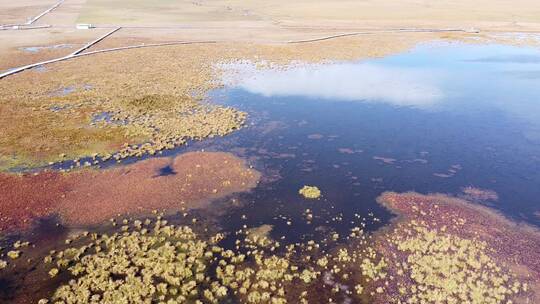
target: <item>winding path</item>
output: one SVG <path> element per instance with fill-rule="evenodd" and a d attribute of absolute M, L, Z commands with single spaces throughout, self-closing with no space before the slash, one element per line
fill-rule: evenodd
<path fill-rule="evenodd" d="M 8 70 L 7 72 L 0 74 L 0 79 L 4 78 L 11 75 L 21 72 L 25 70 L 52 63 L 63 61 L 70 59 L 91 55 L 102 53 L 124 50 L 130 49 L 151 47 L 166 46 L 175 45 L 198 44 L 204 44 L 217 43 L 217 41 L 194 41 L 190 42 L 182 41 L 172 42 L 151 44 L 147 44 L 135 45 L 120 47 L 98 50 L 84 53 L 72 54 L 62 57 L 40 62 Z"/>
<path fill-rule="evenodd" d="M 81 48 L 70 54 L 65 56 L 45 61 L 35 63 L 11 69 L 1 74 L 0 75 L 0 80 L 8 76 L 21 72 L 25 70 L 44 65 L 52 63 L 66 60 L 77 57 L 83 54 L 79 54 L 93 45 L 97 43 L 121 29 L 120 28 L 116 28 L 110 31 L 96 39 L 87 44 Z"/>
<path fill-rule="evenodd" d="M 348 33 L 339 34 L 310 39 L 300 40 L 294 40 L 286 42 L 291 44 L 300 43 L 305 43 L 314 42 L 332 39 L 350 36 L 362 35 L 366 35 L 380 33 L 395 33 L 399 32 L 412 33 L 425 33 L 448 32 L 452 32 L 475 33 L 479 33 L 479 30 L 471 29 L 472 30 L 456 29 L 424 29 L 405 28 L 401 29 L 392 29 L 386 30 L 368 31 Z"/>

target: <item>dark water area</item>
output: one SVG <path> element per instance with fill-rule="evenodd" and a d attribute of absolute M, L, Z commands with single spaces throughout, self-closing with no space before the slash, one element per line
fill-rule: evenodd
<path fill-rule="evenodd" d="M 237 81 L 233 86 L 213 93 L 212 101 L 237 107 L 250 113 L 249 126 L 226 138 L 195 144 L 191 148 L 234 152 L 250 160 L 264 172 L 277 175 L 276 181 L 264 181 L 253 193 L 241 195 L 250 204 L 227 215 L 225 222 L 228 229 L 265 224 L 274 225 L 273 237 L 285 236 L 291 241 L 313 237 L 313 231 L 325 231 L 329 226 L 341 233 L 354 226 L 351 222 L 358 213 L 361 217 L 371 213 L 379 220 L 367 226 L 375 230 L 393 216 L 376 203 L 376 198 L 385 191 L 432 193 L 436 192 L 459 196 L 467 186 L 496 191 L 500 199 L 485 203 L 516 220 L 540 226 L 540 88 L 538 79 L 530 76 L 540 72 L 540 50 L 503 46 L 425 45 L 403 54 L 355 63 L 338 63 L 327 66 L 295 67 L 280 71 L 243 69 L 248 76 Z M 322 200 L 305 200 L 297 194 L 302 185 L 317 185 L 323 193 Z M 306 224 L 305 209 L 310 209 L 316 217 L 311 224 Z M 242 215 L 247 215 L 247 221 L 239 221 Z"/>

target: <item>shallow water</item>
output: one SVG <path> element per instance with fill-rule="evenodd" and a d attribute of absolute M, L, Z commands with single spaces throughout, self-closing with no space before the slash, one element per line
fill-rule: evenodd
<path fill-rule="evenodd" d="M 284 235 L 295 240 L 314 227 L 327 225 L 333 217 L 342 215 L 344 219 L 332 225 L 337 230 L 348 227 L 355 213 L 364 214 L 371 212 L 384 222 L 392 216 L 374 201 L 384 191 L 417 191 L 423 193 L 438 192 L 460 195 L 465 186 L 494 190 L 500 199 L 484 203 L 517 220 L 540 225 L 540 218 L 535 214 L 540 208 L 540 83 L 540 51 L 535 49 L 495 45 L 430 44 L 420 46 L 406 53 L 380 59 L 324 65 L 301 65 L 279 70 L 259 68 L 246 64 L 230 66 L 236 73 L 228 88 L 213 93 L 213 100 L 238 107 L 251 113 L 251 126 L 223 139 L 194 145 L 219 150 L 231 150 L 254 161 L 258 166 L 279 176 L 275 182 L 264 182 L 251 194 L 244 195 L 252 204 L 231 214 L 226 224 L 238 229 L 240 213 L 248 215 L 248 225 L 275 224 L 274 236 Z M 324 194 L 322 201 L 303 200 L 296 192 L 305 184 L 318 186 Z M 301 217 L 307 207 L 319 216 L 309 227 Z M 377 221 L 370 228 L 378 228 L 381 224 Z M 292 226 L 286 223 L 291 218 Z"/>

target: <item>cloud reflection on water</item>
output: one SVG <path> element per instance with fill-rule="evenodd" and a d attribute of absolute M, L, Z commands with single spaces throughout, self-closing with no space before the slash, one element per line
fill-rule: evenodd
<path fill-rule="evenodd" d="M 330 64 L 296 65 L 285 69 L 257 68 L 254 64 L 246 63 L 225 65 L 225 69 L 234 72 L 227 75 L 235 75 L 226 79 L 227 84 L 250 92 L 268 97 L 277 96 L 298 96 L 334 100 L 382 102 L 402 106 L 409 106 L 426 107 L 442 99 L 443 93 L 437 83 L 440 75 L 431 70 L 421 68 L 403 67 L 393 67 L 372 63 L 340 63 Z"/>

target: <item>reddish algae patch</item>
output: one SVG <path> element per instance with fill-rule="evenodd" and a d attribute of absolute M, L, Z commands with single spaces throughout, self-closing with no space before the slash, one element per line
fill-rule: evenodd
<path fill-rule="evenodd" d="M 95 224 L 119 214 L 126 215 L 149 212 L 155 209 L 178 209 L 182 207 L 193 208 L 200 207 L 211 199 L 225 196 L 237 192 L 248 190 L 255 186 L 259 178 L 259 174 L 254 170 L 246 168 L 242 160 L 235 157 L 231 154 L 225 153 L 194 152 L 180 155 L 174 159 L 164 158 L 151 159 L 129 166 L 101 172 L 97 171 L 90 174 L 82 173 L 73 177 L 71 181 L 74 190 L 69 192 L 59 205 L 58 212 L 67 224 Z M 160 175 L 161 169 L 168 166 L 172 170 L 172 174 Z"/>
<path fill-rule="evenodd" d="M 0 190 L 8 195 L 2 195 L 0 230 L 25 226 L 31 219 L 57 213 L 67 225 L 85 225 L 96 224 L 118 215 L 132 215 L 146 213 L 156 209 L 165 209 L 180 210 L 184 207 L 188 209 L 201 207 L 211 200 L 253 188 L 259 180 L 260 174 L 255 170 L 247 168 L 242 160 L 228 153 L 212 152 L 189 152 L 173 158 L 153 158 L 130 165 L 103 170 L 88 169 L 68 174 L 56 172 L 45 172 L 34 175 L 16 175 L 4 174 L 0 175 Z"/>
<path fill-rule="evenodd" d="M 61 193 L 67 191 L 67 185 L 61 175 L 51 172 L 45 172 L 37 174 L 27 174 L 21 175 L 0 173 L 0 232 L 5 230 L 10 227 L 15 229 L 28 227 L 34 218 L 46 216 L 54 212 L 55 206 L 61 197 Z"/>

